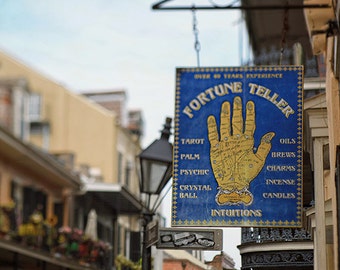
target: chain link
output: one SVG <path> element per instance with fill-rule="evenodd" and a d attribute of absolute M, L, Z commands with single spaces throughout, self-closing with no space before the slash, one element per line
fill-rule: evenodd
<path fill-rule="evenodd" d="M 284 13 L 283 26 L 281 37 L 281 45 L 280 58 L 279 62 L 280 61 L 279 65 L 282 65 L 283 54 L 284 52 L 284 48 L 286 44 L 286 35 L 288 31 L 289 27 L 288 20 L 288 8 L 286 8 Z"/>
<path fill-rule="evenodd" d="M 193 31 L 195 40 L 194 44 L 194 48 L 196 52 L 197 60 L 197 66 L 200 67 L 200 57 L 199 52 L 200 54 L 201 46 L 198 37 L 199 32 L 197 26 L 198 23 L 196 15 L 196 10 L 193 6 L 192 10 L 193 18 Z"/>

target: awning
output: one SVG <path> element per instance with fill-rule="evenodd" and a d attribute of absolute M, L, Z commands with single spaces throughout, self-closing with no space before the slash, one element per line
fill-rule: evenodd
<path fill-rule="evenodd" d="M 90 184 L 85 184 L 84 191 L 88 193 L 92 193 L 97 197 L 110 206 L 118 213 L 123 214 L 136 214 L 140 213 L 143 207 L 140 201 L 129 191 L 125 187 L 118 184 L 102 183 L 92 183 Z"/>

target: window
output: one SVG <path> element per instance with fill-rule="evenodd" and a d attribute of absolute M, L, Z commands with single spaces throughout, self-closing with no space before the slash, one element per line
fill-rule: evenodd
<path fill-rule="evenodd" d="M 118 183 L 123 184 L 122 181 L 123 183 L 123 156 L 121 152 L 118 152 Z"/>
<path fill-rule="evenodd" d="M 132 166 L 131 162 L 128 161 L 126 164 L 125 173 L 125 185 L 128 187 L 130 184 L 131 174 Z"/>
<path fill-rule="evenodd" d="M 49 148 L 50 136 L 50 127 L 48 123 L 42 122 L 31 122 L 30 127 L 30 134 L 31 138 L 35 136 L 40 138 L 39 142 L 35 140 L 36 144 L 40 144 L 40 147 L 46 150 L 50 149 Z"/>
<path fill-rule="evenodd" d="M 24 223 L 28 222 L 31 215 L 35 210 L 39 210 L 43 215 L 45 219 L 46 198 L 46 195 L 44 194 L 40 191 L 35 190 L 29 187 L 25 187 L 23 193 L 24 193 L 23 214 L 23 221 Z"/>
<path fill-rule="evenodd" d="M 29 119 L 31 122 L 36 121 L 40 121 L 41 117 L 41 96 L 38 94 L 34 93 L 30 95 L 29 100 Z"/>

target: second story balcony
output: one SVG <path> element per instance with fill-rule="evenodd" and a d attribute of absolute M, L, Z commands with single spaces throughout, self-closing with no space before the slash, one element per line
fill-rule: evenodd
<path fill-rule="evenodd" d="M 313 243 L 311 239 L 311 235 L 304 229 L 280 228 L 242 228 L 242 233 L 241 244 L 239 247 L 242 258 L 242 270 L 247 270 L 278 269 L 282 270 L 291 269 L 308 270 L 313 268 Z"/>

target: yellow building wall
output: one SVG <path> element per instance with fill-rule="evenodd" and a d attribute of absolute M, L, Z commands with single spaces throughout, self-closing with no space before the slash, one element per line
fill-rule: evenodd
<path fill-rule="evenodd" d="M 340 105 L 339 84 L 339 80 L 335 78 L 335 74 L 333 72 L 333 68 L 336 63 L 333 61 L 337 60 L 333 58 L 334 54 L 334 37 L 328 37 L 327 40 L 326 61 L 327 64 L 326 69 L 326 91 L 327 113 L 328 122 L 329 130 L 329 141 L 330 175 L 330 180 L 328 184 L 332 201 L 333 227 L 333 238 L 332 253 L 329 253 L 333 256 L 329 256 L 330 266 L 328 269 L 335 269 L 330 267 L 335 265 L 338 266 L 339 262 L 338 253 L 336 252 L 339 248 L 338 237 L 338 218 L 337 201 L 340 198 L 337 198 L 335 182 L 336 169 L 336 146 L 340 144 L 340 131 L 339 127 L 340 115 Z M 328 251 L 332 250 L 328 246 Z"/>
<path fill-rule="evenodd" d="M 108 111 L 98 105 L 83 97 L 70 92 L 66 88 L 43 75 L 22 64 L 5 54 L 0 52 L 0 78 L 25 78 L 28 82 L 29 89 L 42 95 L 42 120 L 48 121 L 50 125 L 49 151 L 53 153 L 70 152 L 75 154 L 76 164 L 86 164 L 100 169 L 105 182 L 113 183 L 117 182 L 117 161 L 116 163 L 117 156 L 115 147 L 117 139 L 117 133 L 116 118 L 114 113 Z M 34 138 L 34 142 L 39 143 L 40 139 Z"/>
<path fill-rule="evenodd" d="M 122 184 L 129 188 L 132 193 L 137 194 L 139 191 L 139 179 L 137 173 L 139 168 L 136 168 L 136 163 L 138 163 L 137 156 L 140 153 L 141 149 L 140 145 L 134 140 L 132 136 L 128 136 L 128 131 L 123 129 L 118 129 L 117 138 L 117 151 L 124 153 L 122 164 L 123 168 L 125 168 L 128 166 L 127 162 L 133 167 L 130 167 L 130 181 L 129 185 L 125 182 L 126 178 L 126 170 L 121 170 L 122 174 L 120 177 Z"/>
<path fill-rule="evenodd" d="M 53 118 L 54 128 L 64 127 L 64 133 L 57 137 L 53 135 L 51 140 L 56 143 L 51 145 L 51 151 L 56 152 L 63 151 L 63 148 L 57 146 L 65 144 L 65 149 L 72 149 L 76 154 L 76 161 L 79 165 L 84 163 L 101 170 L 105 182 L 115 183 L 117 180 L 115 165 L 116 167 L 116 139 L 117 127 L 115 123 L 116 119 L 115 115 L 106 111 L 99 106 L 89 103 L 87 99 L 75 95 L 66 91 L 63 103 L 65 118 Z M 55 134 L 52 130 L 50 134 Z M 58 147 L 52 147 L 55 145 Z"/>

